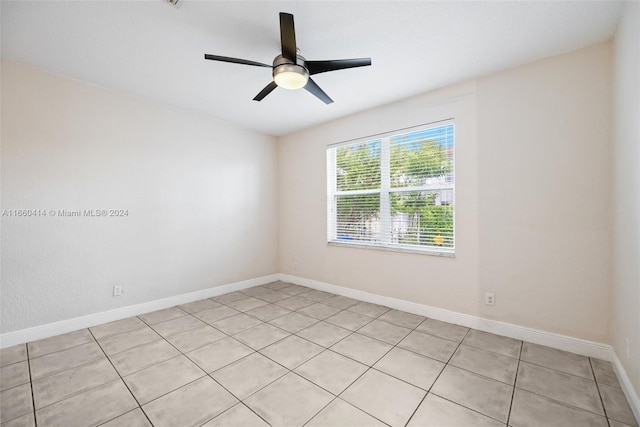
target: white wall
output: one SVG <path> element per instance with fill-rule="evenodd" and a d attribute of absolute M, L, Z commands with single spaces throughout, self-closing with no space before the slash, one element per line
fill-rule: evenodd
<path fill-rule="evenodd" d="M 605 43 L 385 106 L 284 137 L 279 140 L 279 271 L 364 291 L 601 342 L 608 342 L 610 213 L 611 79 L 611 44 Z M 328 144 L 453 116 L 456 120 L 456 257 L 452 259 L 422 255 L 330 246 L 326 245 L 326 178 L 325 151 Z M 496 307 L 484 306 L 484 292 L 496 292 Z M 298 271 L 293 271 L 293 261 L 298 261 Z"/>
<path fill-rule="evenodd" d="M 2 217 L 1 329 L 2 333 L 274 273 L 277 268 L 276 139 L 229 125 L 213 118 L 169 109 L 128 96 L 11 63 L 2 62 L 2 209 L 129 209 L 128 218 Z M 112 285 L 123 285 L 124 296 L 111 297 Z"/>
<path fill-rule="evenodd" d="M 496 291 L 496 310 L 480 305 L 481 316 L 600 342 L 608 342 L 610 268 L 609 261 L 611 202 L 612 91 L 611 45 L 607 43 L 534 63 L 479 80 L 477 93 L 479 171 L 478 180 L 480 210 L 479 225 L 479 279 L 481 288 Z"/>
<path fill-rule="evenodd" d="M 622 17 L 615 39 L 615 131 L 613 200 L 612 205 L 614 210 L 612 255 L 613 275 L 612 300 L 612 324 L 613 346 L 636 390 L 640 392 L 640 2 L 626 2 Z M 626 338 L 630 343 L 630 356 L 626 356 Z"/>

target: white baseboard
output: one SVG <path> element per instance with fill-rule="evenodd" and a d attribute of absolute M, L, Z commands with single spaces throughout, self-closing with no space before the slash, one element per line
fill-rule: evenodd
<path fill-rule="evenodd" d="M 612 347 L 610 357 L 611 361 L 623 391 L 635 416 L 637 423 L 640 424 L 640 397 L 634 388 L 628 375 L 613 348 Z"/>
<path fill-rule="evenodd" d="M 115 309 L 74 318 L 7 333 L 0 335 L 0 349 L 53 336 L 114 321 L 203 299 L 217 296 L 223 294 L 269 283 L 279 279 L 275 274 L 209 288 L 197 291 Z"/>
<path fill-rule="evenodd" d="M 625 370 L 619 360 L 612 346 L 605 344 L 539 330 L 499 321 L 492 320 L 439 308 L 379 295 L 305 278 L 284 274 L 277 274 L 279 280 L 356 299 L 397 309 L 434 319 L 517 339 L 574 353 L 610 361 L 614 367 L 622 388 L 637 420 L 640 420 L 640 400 Z"/>
<path fill-rule="evenodd" d="M 280 280 L 361 300 L 397 309 L 431 318 L 509 337 L 555 348 L 587 356 L 609 360 L 612 347 L 606 344 L 589 341 L 567 336 L 543 331 L 499 321 L 486 319 L 480 317 L 398 299 L 387 297 L 291 275 L 278 274 Z"/>

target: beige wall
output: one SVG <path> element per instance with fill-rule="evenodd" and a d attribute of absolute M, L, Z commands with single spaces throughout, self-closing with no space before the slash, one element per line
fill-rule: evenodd
<path fill-rule="evenodd" d="M 605 43 L 385 106 L 284 137 L 279 140 L 279 271 L 364 291 L 596 341 L 608 342 L 610 213 L 611 79 L 611 44 Z M 325 151 L 328 144 L 453 116 L 456 120 L 456 257 L 452 259 L 423 255 L 326 246 L 326 190 Z M 484 292 L 496 292 L 496 307 L 484 306 Z"/>
<path fill-rule="evenodd" d="M 64 218 L 60 217 L 2 218 L 2 333 L 256 277 L 276 273 L 277 212 L 276 207 L 276 139 L 229 125 L 212 118 L 173 110 L 117 93 L 11 63 L 2 62 L 2 209 L 129 209 L 128 218 Z M 112 285 L 123 285 L 124 296 L 111 297 Z"/>
<path fill-rule="evenodd" d="M 612 255 L 613 275 L 612 304 L 611 308 L 613 344 L 614 348 L 637 392 L 640 392 L 640 76 L 640 2 L 626 2 L 622 18 L 615 39 L 615 129 L 613 205 L 614 210 Z M 627 338 L 630 344 L 630 353 L 627 357 Z"/>

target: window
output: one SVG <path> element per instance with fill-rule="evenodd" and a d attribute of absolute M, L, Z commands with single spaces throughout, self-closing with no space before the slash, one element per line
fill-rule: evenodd
<path fill-rule="evenodd" d="M 328 238 L 329 243 L 449 254 L 454 254 L 454 123 L 450 120 L 434 124 L 329 146 L 327 150 Z"/>

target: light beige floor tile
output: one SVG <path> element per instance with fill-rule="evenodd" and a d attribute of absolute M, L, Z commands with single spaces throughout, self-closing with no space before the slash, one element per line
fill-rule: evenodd
<path fill-rule="evenodd" d="M 119 378 L 117 373 L 109 361 L 105 358 L 93 362 L 37 380 L 33 381 L 33 396 L 36 410 L 83 392 L 115 380 Z"/>
<path fill-rule="evenodd" d="M 99 345 L 95 341 L 72 348 L 31 359 L 30 364 L 31 375 L 33 380 L 39 379 L 51 375 L 82 365 L 90 362 L 105 358 L 105 356 Z"/>
<path fill-rule="evenodd" d="M 516 387 L 545 396 L 573 406 L 599 414 L 604 415 L 600 398 L 595 382 L 579 377 L 557 371 L 547 368 L 521 361 L 519 366 Z"/>
<path fill-rule="evenodd" d="M 348 307 L 348 310 L 360 314 L 376 318 L 380 316 L 390 310 L 388 307 L 383 306 L 366 302 L 360 302 L 352 306 Z"/>
<path fill-rule="evenodd" d="M 127 376 L 123 378 L 128 387 L 141 405 L 143 405 L 169 392 L 185 385 L 205 375 L 206 374 L 185 356 L 180 356 L 152 366 Z"/>
<path fill-rule="evenodd" d="M 215 308 L 221 306 L 221 304 L 210 299 L 204 299 L 177 306 L 182 310 L 188 313 L 192 314 L 203 311 Z"/>
<path fill-rule="evenodd" d="M 564 405 L 554 400 L 516 388 L 514 394 L 512 407 L 509 424 L 514 427 L 566 427 L 570 426 L 591 427 L 607 427 L 608 425 L 605 418 L 587 411 Z"/>
<path fill-rule="evenodd" d="M 632 426 L 636 426 L 635 418 L 631 409 L 621 388 L 609 386 L 604 384 L 599 385 L 600 392 L 606 413 L 607 417 L 614 420 L 625 423 Z"/>
<path fill-rule="evenodd" d="M 4 424 L 5 422 L 30 413 L 33 411 L 33 404 L 32 397 L 31 386 L 30 383 L 8 389 L 0 392 L 0 422 Z"/>
<path fill-rule="evenodd" d="M 458 344 L 454 342 L 428 334 L 416 331 L 413 331 L 397 345 L 400 347 L 446 363 L 454 352 Z"/>
<path fill-rule="evenodd" d="M 324 348 L 314 343 L 294 335 L 292 335 L 259 351 L 266 356 L 289 369 L 294 369 L 298 366 L 324 350 Z"/>
<path fill-rule="evenodd" d="M 369 370 L 344 392 L 340 397 L 347 402 L 392 426 L 404 426 L 420 403 L 425 395 L 425 391 L 401 381 L 388 375 L 375 370 Z"/>
<path fill-rule="evenodd" d="M 74 347 L 90 342 L 94 341 L 93 337 L 87 328 L 80 330 L 60 335 L 40 340 L 28 343 L 28 350 L 29 358 L 33 358 Z"/>
<path fill-rule="evenodd" d="M 248 398 L 243 402 L 272 426 L 277 427 L 301 426 L 332 400 L 333 396 L 319 387 L 293 373 L 289 373 Z"/>
<path fill-rule="evenodd" d="M 167 308 L 137 316 L 146 323 L 150 325 L 166 321 L 187 315 L 188 313 L 176 307 Z"/>
<path fill-rule="evenodd" d="M 297 368 L 295 372 L 317 385 L 336 395 L 340 393 L 368 369 L 367 366 L 334 352 L 330 350 L 327 350 L 308 361 Z"/>
<path fill-rule="evenodd" d="M 121 376 L 125 376 L 146 368 L 155 364 L 172 358 L 177 356 L 181 353 L 163 339 L 152 343 L 137 347 L 115 355 L 111 356 L 110 359 L 114 366 Z"/>
<path fill-rule="evenodd" d="M 371 366 L 377 362 L 385 354 L 393 347 L 393 346 L 357 333 L 354 333 L 331 347 L 332 350 L 362 363 L 366 365 Z"/>
<path fill-rule="evenodd" d="M 471 427 L 503 427 L 506 425 L 493 419 L 435 395 L 430 393 L 423 401 L 407 425 L 407 427 L 462 427 L 466 426 Z"/>
<path fill-rule="evenodd" d="M 269 323 L 292 333 L 295 333 L 312 325 L 318 322 L 318 320 L 309 317 L 295 312 L 291 313 L 283 316 L 270 321 Z"/>
<path fill-rule="evenodd" d="M 299 313 L 321 320 L 322 320 L 341 311 L 341 309 L 320 303 L 316 303 L 299 310 Z"/>
<path fill-rule="evenodd" d="M 262 286 L 255 286 L 250 288 L 241 290 L 240 292 L 248 296 L 255 297 L 259 295 L 264 294 L 271 292 L 273 292 L 273 290 Z"/>
<path fill-rule="evenodd" d="M 292 297 L 282 300 L 276 302 L 275 304 L 287 309 L 295 311 L 316 303 L 313 300 L 305 298 L 301 296 L 292 296 Z"/>
<path fill-rule="evenodd" d="M 433 319 L 426 319 L 423 323 L 418 326 L 416 330 L 442 338 L 458 342 L 462 341 L 469 330 L 469 328 Z"/>
<path fill-rule="evenodd" d="M 262 323 L 262 324 L 246 330 L 234 335 L 234 338 L 243 343 L 256 350 L 259 350 L 280 340 L 290 335 L 291 334 L 281 329 L 266 323 Z"/>
<path fill-rule="evenodd" d="M 155 324 L 152 327 L 156 332 L 165 338 L 206 325 L 206 323 L 191 315 L 187 315 L 163 322 Z"/>
<path fill-rule="evenodd" d="M 37 411 L 36 415 L 38 426 L 51 426 L 82 427 L 101 424 L 129 411 L 137 407 L 137 403 L 122 381 L 120 379 L 111 382 L 72 397 Z"/>
<path fill-rule="evenodd" d="M 297 335 L 324 347 L 329 347 L 349 335 L 352 332 L 347 330 L 321 321 L 309 327 L 298 332 Z"/>
<path fill-rule="evenodd" d="M 27 360 L 26 344 L 20 344 L 8 348 L 0 349 L 0 366 L 3 366 Z"/>
<path fill-rule="evenodd" d="M 591 363 L 596 380 L 600 384 L 604 384 L 616 387 L 620 387 L 620 384 L 613 368 L 611 362 L 606 361 L 599 359 L 591 358 Z"/>
<path fill-rule="evenodd" d="M 91 333 L 93 334 L 96 340 L 99 340 L 106 337 L 142 328 L 147 325 L 137 317 L 132 317 L 100 325 L 90 328 Z"/>
<path fill-rule="evenodd" d="M 432 393 L 493 418 L 506 424 L 509 411 L 513 389 L 513 387 L 452 366 L 447 366 L 431 389 Z"/>
<path fill-rule="evenodd" d="M 462 344 L 458 348 L 449 362 L 452 365 L 487 377 L 502 382 L 513 385 L 515 381 L 518 364 L 518 360 Z"/>
<path fill-rule="evenodd" d="M 323 304 L 333 306 L 338 308 L 345 309 L 359 303 L 360 301 L 350 298 L 343 296 L 337 295 L 323 301 Z"/>
<path fill-rule="evenodd" d="M 269 425 L 243 404 L 239 403 L 230 409 L 221 414 L 212 420 L 203 425 L 202 427 L 268 427 Z"/>
<path fill-rule="evenodd" d="M 304 293 L 311 291 L 311 289 L 303 286 L 295 285 L 291 284 L 278 290 L 282 292 L 293 295 L 296 295 Z"/>
<path fill-rule="evenodd" d="M 503 355 L 515 358 L 519 358 L 522 342 L 518 340 L 489 333 L 472 329 L 467 334 L 463 341 L 464 344 Z"/>
<path fill-rule="evenodd" d="M 239 399 L 245 399 L 254 393 L 287 373 L 287 369 L 272 361 L 259 353 L 254 353 L 250 355 L 216 371 L 211 374 L 212 377 Z"/>
<path fill-rule="evenodd" d="M 291 286 L 291 284 L 280 281 L 277 281 L 264 285 L 264 287 L 274 290 L 278 291 L 283 288 L 285 288 Z"/>
<path fill-rule="evenodd" d="M 380 320 L 400 326 L 411 329 L 415 328 L 425 320 L 425 317 L 402 311 L 394 309 L 392 309 L 379 317 L 378 320 Z"/>
<path fill-rule="evenodd" d="M 374 368 L 395 377 L 421 388 L 425 390 L 429 390 L 443 369 L 445 364 L 430 358 L 425 357 L 409 351 L 395 347 L 375 364 Z"/>
<path fill-rule="evenodd" d="M 624 423 L 622 423 L 612 419 L 608 419 L 609 423 L 609 427 L 635 427 Z M 4 425 L 2 426 L 4 427 Z"/>
<path fill-rule="evenodd" d="M 153 342 L 163 338 L 149 327 L 146 326 L 143 328 L 111 336 L 97 340 L 105 353 L 109 356 L 128 350 L 135 347 Z"/>
<path fill-rule="evenodd" d="M 223 339 L 199 348 L 191 352 L 187 353 L 188 357 L 207 373 L 212 372 L 238 360 L 254 352 L 251 348 L 230 337 Z"/>
<path fill-rule="evenodd" d="M 289 310 L 274 304 L 267 304 L 250 310 L 246 313 L 261 320 L 265 322 L 272 320 L 290 313 L 292 312 Z"/>
<path fill-rule="evenodd" d="M 223 332 L 229 335 L 233 335 L 245 330 L 256 326 L 264 323 L 264 322 L 243 313 L 237 315 L 220 320 L 213 323 L 211 325 Z"/>
<path fill-rule="evenodd" d="M 386 425 L 378 420 L 342 400 L 338 398 L 334 400 L 311 420 L 305 427 L 322 427 L 337 426 L 360 427 L 385 427 Z"/>
<path fill-rule="evenodd" d="M 30 381 L 29 366 L 27 361 L 24 361 L 0 367 L 0 391 L 27 383 Z"/>
<path fill-rule="evenodd" d="M 268 292 L 262 292 L 254 296 L 259 299 L 260 299 L 269 303 L 274 303 L 288 298 L 292 295 L 276 291 L 271 290 Z"/>
<path fill-rule="evenodd" d="M 238 402 L 231 394 L 209 377 L 205 376 L 158 399 L 143 406 L 143 409 L 155 427 L 173 427 L 177 426 L 184 427 L 199 426 L 212 419 Z"/>
<path fill-rule="evenodd" d="M 358 333 L 369 336 L 392 345 L 396 345 L 410 333 L 411 329 L 406 328 L 378 320 L 374 320 L 358 330 Z"/>
<path fill-rule="evenodd" d="M 140 408 L 137 408 L 112 420 L 106 423 L 101 425 L 101 427 L 152 427 L 148 420 Z"/>
<path fill-rule="evenodd" d="M 227 305 L 233 308 L 238 311 L 245 312 L 250 310 L 268 304 L 264 301 L 253 297 L 247 297 L 247 298 L 240 300 L 228 303 Z"/>
<path fill-rule="evenodd" d="M 226 335 L 214 328 L 208 325 L 206 325 L 201 327 L 175 335 L 167 338 L 168 341 L 180 351 L 184 353 L 190 352 L 196 349 L 224 338 L 226 337 Z"/>
<path fill-rule="evenodd" d="M 232 292 L 230 293 L 224 294 L 211 298 L 213 300 L 220 303 L 226 304 L 243 299 L 244 299 L 248 296 L 240 292 Z"/>
<path fill-rule="evenodd" d="M 527 342 L 525 342 L 522 347 L 521 360 L 556 370 L 579 376 L 587 379 L 594 380 L 589 360 L 587 357 Z"/>
<path fill-rule="evenodd" d="M 325 319 L 325 321 L 334 325 L 353 331 L 359 329 L 374 320 L 370 317 L 356 313 L 345 310 L 336 314 Z"/>
<path fill-rule="evenodd" d="M 35 427 L 35 420 L 34 413 L 32 412 L 1 424 L 2 427 Z"/>
<path fill-rule="evenodd" d="M 211 324 L 217 321 L 236 315 L 240 314 L 240 312 L 230 307 L 226 306 L 222 306 L 211 309 L 205 310 L 200 312 L 194 313 L 194 316 L 203 321 L 209 324 Z"/>
<path fill-rule="evenodd" d="M 318 290 L 312 290 L 308 292 L 305 292 L 305 293 L 301 295 L 309 299 L 313 300 L 317 302 L 321 302 L 333 297 L 337 295 L 331 293 Z"/>

